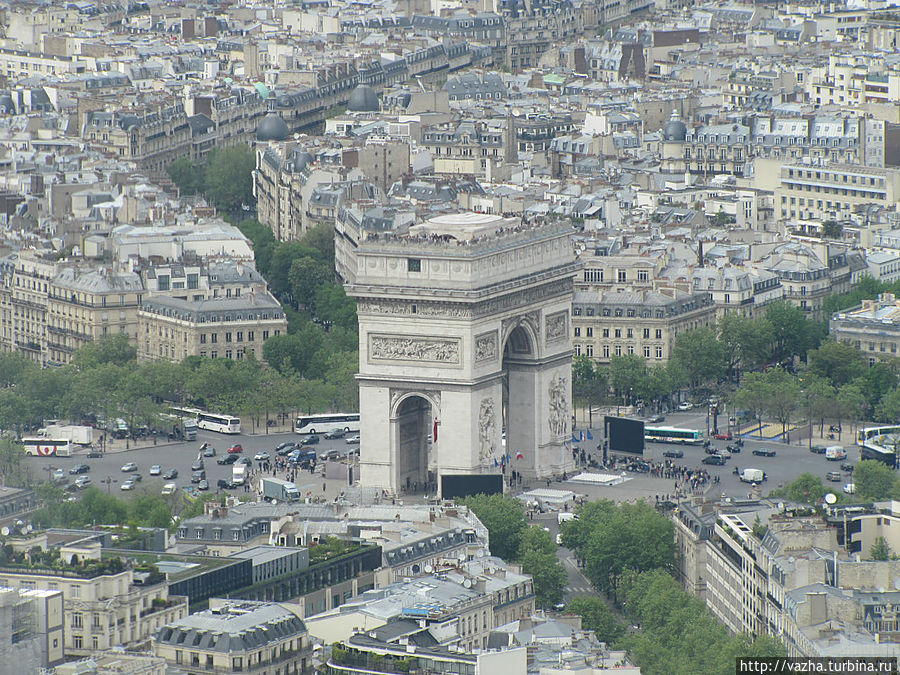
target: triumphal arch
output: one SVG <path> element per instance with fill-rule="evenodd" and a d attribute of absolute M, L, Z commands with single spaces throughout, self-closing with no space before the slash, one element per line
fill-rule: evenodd
<path fill-rule="evenodd" d="M 358 302 L 360 349 L 359 375 L 361 424 L 360 484 L 402 492 L 432 484 L 447 474 L 489 474 L 516 471 L 527 477 L 544 476 L 572 469 L 572 452 L 565 447 L 571 436 L 571 354 L 570 322 L 575 264 L 568 224 L 524 224 L 521 219 L 471 213 L 440 216 L 409 228 L 408 233 L 371 235 L 358 241 L 347 290 Z"/>

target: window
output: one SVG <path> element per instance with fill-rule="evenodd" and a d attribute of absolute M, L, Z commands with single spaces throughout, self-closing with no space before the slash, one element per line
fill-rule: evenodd
<path fill-rule="evenodd" d="M 407 261 L 407 266 L 408 272 L 421 272 L 421 260 L 414 258 L 409 258 Z"/>
<path fill-rule="evenodd" d="M 212 344 L 216 344 L 217 342 L 217 333 L 213 333 L 211 334 L 210 335 L 210 341 Z"/>
<path fill-rule="evenodd" d="M 236 334 L 236 341 L 239 342 L 243 342 L 243 333 L 242 331 L 238 331 Z"/>
<path fill-rule="evenodd" d="M 267 340 L 269 337 L 269 332 L 268 330 L 264 330 L 262 334 L 263 338 L 263 340 Z"/>
<path fill-rule="evenodd" d="M 655 354 L 656 358 L 660 359 L 663 358 L 663 349 L 660 345 L 655 348 Z"/>
<path fill-rule="evenodd" d="M 627 331 L 627 338 L 631 339 L 632 338 L 634 337 L 633 329 L 632 328 L 628 328 Z"/>
<path fill-rule="evenodd" d="M 195 273 L 187 275 L 187 289 L 199 289 L 199 275 Z"/>
<path fill-rule="evenodd" d="M 225 342 L 228 343 L 232 342 L 232 333 L 230 332 L 226 332 L 225 335 Z"/>
<path fill-rule="evenodd" d="M 71 624 L 73 628 L 83 628 L 83 614 L 80 612 L 72 612 L 72 620 Z"/>
<path fill-rule="evenodd" d="M 617 279 L 619 283 L 625 283 L 627 280 L 626 274 L 626 270 L 618 270 L 617 273 Z"/>
<path fill-rule="evenodd" d="M 615 348 L 615 355 L 617 356 L 621 356 L 622 354 L 622 346 L 620 345 L 616 345 Z"/>
<path fill-rule="evenodd" d="M 586 330 L 586 336 L 589 337 L 593 337 L 593 328 L 591 327 L 587 327 Z"/>
<path fill-rule="evenodd" d="M 662 329 L 656 329 L 655 334 L 655 338 L 658 339 L 662 339 Z"/>
<path fill-rule="evenodd" d="M 255 340 L 255 332 L 253 331 L 248 331 L 248 341 L 252 341 L 251 342 Z"/>
<path fill-rule="evenodd" d="M 205 333 L 201 333 L 200 336 L 200 344 L 206 344 L 207 340 L 207 336 Z"/>
<path fill-rule="evenodd" d="M 643 348 L 643 354 L 644 358 L 650 358 L 651 354 L 651 352 L 650 347 L 646 346 L 644 347 Z"/>
<path fill-rule="evenodd" d="M 162 291 L 166 291 L 170 290 L 170 275 L 160 275 L 158 278 L 158 290 Z"/>
<path fill-rule="evenodd" d="M 638 270 L 638 280 L 644 282 L 648 281 L 649 275 L 647 270 Z"/>
<path fill-rule="evenodd" d="M 83 637 L 79 635 L 75 635 L 73 638 L 73 649 L 83 649 Z"/>
<path fill-rule="evenodd" d="M 617 339 L 622 337 L 621 329 L 618 329 L 618 328 L 614 330 L 614 335 Z"/>
<path fill-rule="evenodd" d="M 574 336 L 576 337 L 580 337 L 581 335 L 581 328 L 579 327 L 575 327 L 574 330 Z"/>
<path fill-rule="evenodd" d="M 610 334 L 609 328 L 603 328 L 602 331 L 602 337 L 605 338 L 609 338 Z"/>

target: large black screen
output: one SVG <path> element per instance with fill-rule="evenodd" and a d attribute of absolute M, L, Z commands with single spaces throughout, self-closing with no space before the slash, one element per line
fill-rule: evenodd
<path fill-rule="evenodd" d="M 642 455 L 644 450 L 644 421 L 611 416 L 606 416 L 604 422 L 608 444 L 608 451 L 613 452 L 621 452 Z"/>
<path fill-rule="evenodd" d="M 478 494 L 502 494 L 504 488 L 502 475 L 489 475 L 479 474 L 475 475 L 461 474 L 441 476 L 441 498 L 446 499 L 456 499 Z"/>

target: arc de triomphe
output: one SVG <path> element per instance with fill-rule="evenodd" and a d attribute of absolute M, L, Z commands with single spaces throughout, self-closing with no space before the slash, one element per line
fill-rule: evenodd
<path fill-rule="evenodd" d="M 526 476 L 543 476 L 572 469 L 574 463 L 566 444 L 571 434 L 571 354 L 570 322 L 575 266 L 568 224 L 524 225 L 517 219 L 483 214 L 465 213 L 438 217 L 411 228 L 408 235 L 380 235 L 361 241 L 355 252 L 355 268 L 346 289 L 358 302 L 360 349 L 359 373 L 361 426 L 360 484 L 397 491 L 419 487 L 446 474 L 500 473 L 503 463 Z"/>

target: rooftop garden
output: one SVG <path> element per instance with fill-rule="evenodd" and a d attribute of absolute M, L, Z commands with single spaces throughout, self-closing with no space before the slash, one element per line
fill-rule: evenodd
<path fill-rule="evenodd" d="M 27 551 L 16 551 L 11 544 L 4 544 L 0 549 L 0 568 L 13 572 L 31 572 L 42 574 L 87 578 L 93 578 L 104 575 L 114 575 L 124 571 L 130 567 L 121 556 L 111 556 L 99 559 L 81 558 L 74 554 L 68 563 L 62 558 L 58 547 L 46 550 L 36 546 Z M 131 567 L 135 573 L 148 573 L 147 584 L 157 583 L 165 578 L 153 564 L 141 563 Z"/>

